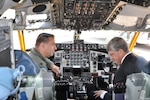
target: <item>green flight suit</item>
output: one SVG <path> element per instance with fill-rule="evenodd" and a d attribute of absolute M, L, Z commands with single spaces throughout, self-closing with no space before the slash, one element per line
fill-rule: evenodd
<path fill-rule="evenodd" d="M 54 78 L 53 74 L 51 70 L 49 70 L 47 69 L 51 66 L 49 65 L 54 63 L 51 61 L 49 61 L 51 60 L 47 58 L 42 56 L 34 47 L 30 52 L 29 55 L 37 64 L 39 67 L 41 69 L 39 74 L 33 77 L 28 77 L 28 82 L 27 86 L 31 86 L 33 87 L 34 85 L 35 89 L 35 92 L 36 100 L 56 100 L 56 93 L 55 89 Z"/>

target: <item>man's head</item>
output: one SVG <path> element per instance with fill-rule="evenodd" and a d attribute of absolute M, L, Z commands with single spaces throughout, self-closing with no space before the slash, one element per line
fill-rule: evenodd
<path fill-rule="evenodd" d="M 39 34 L 36 40 L 35 48 L 44 56 L 47 57 L 53 56 L 54 53 L 57 48 L 56 47 L 55 42 L 54 35 L 46 33 L 42 33 L 40 34 Z"/>
<path fill-rule="evenodd" d="M 110 54 L 110 59 L 116 63 L 116 64 L 120 64 L 122 59 L 129 51 L 128 44 L 127 43 L 123 38 L 119 37 L 113 37 L 115 38 L 111 39 L 107 45 L 107 49 L 109 56 Z"/>

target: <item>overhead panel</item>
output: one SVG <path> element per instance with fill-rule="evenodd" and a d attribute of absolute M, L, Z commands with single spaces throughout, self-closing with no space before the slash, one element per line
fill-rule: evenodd
<path fill-rule="evenodd" d="M 150 0 L 0 0 L 0 14 L 2 14 L 8 9 L 14 9 L 16 12 L 16 16 L 14 20 L 15 25 L 15 29 L 35 29 L 40 28 L 44 29 L 48 28 L 70 30 L 84 31 L 85 30 L 102 30 L 100 29 L 109 30 L 113 30 L 134 31 L 149 31 L 150 18 L 149 11 L 150 8 L 148 8 L 150 4 Z M 27 19 L 27 16 L 34 15 L 40 15 L 44 13 L 47 17 L 43 20 L 42 21 L 40 17 L 35 17 L 37 18 L 31 20 Z M 39 20 L 36 19 L 39 18 Z"/>
<path fill-rule="evenodd" d="M 85 30 L 94 29 L 101 29 L 102 26 L 106 19 L 117 4 L 118 2 L 114 0 L 65 0 L 64 3 L 64 28 L 69 29 Z"/>

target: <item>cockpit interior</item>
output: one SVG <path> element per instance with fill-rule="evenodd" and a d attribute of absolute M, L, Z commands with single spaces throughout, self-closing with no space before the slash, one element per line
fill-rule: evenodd
<path fill-rule="evenodd" d="M 49 91 L 53 84 L 47 84 L 50 83 L 55 83 L 56 97 L 57 100 L 65 100 L 69 99 L 78 100 L 93 100 L 88 97 L 89 90 L 94 89 L 106 89 L 112 84 L 114 72 L 117 70 L 117 65 L 111 61 L 106 49 L 107 42 L 102 43 L 98 40 L 94 41 L 90 38 L 90 42 L 81 37 L 82 33 L 86 31 L 92 31 L 109 30 L 135 32 L 138 34 L 138 32 L 150 32 L 150 0 L 0 0 L 0 62 L 1 60 L 0 66 L 8 66 L 11 68 L 16 68 L 16 65 L 25 64 L 25 62 L 18 62 L 22 59 L 16 57 L 22 56 L 26 57 L 27 63 L 31 65 L 25 67 L 26 70 L 20 69 L 22 77 L 22 82 L 18 91 L 17 96 L 12 93 L 14 92 L 4 92 L 7 94 L 5 96 L 1 95 L 1 90 L 0 93 L 0 99 L 5 100 L 7 96 L 11 95 L 7 100 L 16 100 L 20 98 L 20 94 L 25 91 L 27 96 L 28 100 L 45 100 L 49 100 L 49 93 L 52 91 Z M 74 31 L 71 41 L 66 41 L 64 42 L 60 41 L 56 43 L 57 50 L 55 51 L 54 56 L 50 58 L 56 65 L 60 67 L 60 77 L 54 77 L 55 81 L 54 82 L 53 77 L 49 77 L 50 74 L 44 73 L 42 77 L 38 74 L 39 72 L 39 68 L 32 61 L 26 54 L 32 48 L 25 49 L 24 44 L 23 31 L 26 30 L 30 35 L 29 31 L 42 30 L 47 30 L 45 29 L 57 30 L 55 29 Z M 12 35 L 14 30 L 17 30 L 19 35 L 20 45 L 22 52 L 19 52 L 13 48 L 13 44 L 14 40 Z M 129 78 L 133 77 L 134 78 L 141 76 L 137 74 L 137 76 L 129 76 Z M 11 86 L 11 90 L 15 89 L 12 84 L 7 84 Z M 145 82 L 144 78 L 141 83 L 142 85 Z M 128 79 L 128 83 L 131 83 L 130 79 Z M 0 86 L 0 90 L 5 88 Z M 0 85 L 3 80 L 0 79 Z M 140 97 L 135 99 L 141 100 Z M 150 98 L 149 94 L 146 98 Z M 35 79 L 32 78 L 37 75 Z M 148 99 L 141 99 L 144 100 L 150 100 Z M 67 39 L 69 37 L 63 37 Z M 131 46 L 135 46 L 132 43 Z M 128 91 L 132 91 L 129 88 Z M 27 99 L 20 99 L 23 100 L 27 100 Z M 28 41 L 30 40 L 28 37 Z M 134 98 L 132 95 L 132 99 Z M 28 67 L 32 66 L 31 68 Z"/>

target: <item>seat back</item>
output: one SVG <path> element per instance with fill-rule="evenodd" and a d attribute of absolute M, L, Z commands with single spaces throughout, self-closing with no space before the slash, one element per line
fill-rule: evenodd
<path fill-rule="evenodd" d="M 15 56 L 15 62 L 16 68 L 20 65 L 24 65 L 25 66 L 25 70 L 24 75 L 32 75 L 30 76 L 38 74 L 40 71 L 39 67 L 38 66 L 27 53 L 21 50 L 14 50 Z"/>

